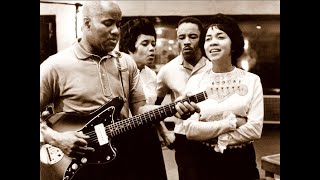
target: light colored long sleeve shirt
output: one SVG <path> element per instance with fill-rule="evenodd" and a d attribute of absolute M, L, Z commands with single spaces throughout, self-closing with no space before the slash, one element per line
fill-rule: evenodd
<path fill-rule="evenodd" d="M 252 141 L 260 138 L 262 133 L 264 112 L 263 97 L 263 91 L 261 82 L 259 76 L 249 72 L 236 68 L 230 72 L 224 73 L 215 73 L 211 70 L 202 73 L 191 77 L 186 87 L 186 91 L 195 94 L 204 91 L 208 94 L 208 99 L 197 104 L 201 110 L 200 114 L 191 116 L 188 120 L 182 122 L 187 138 L 194 140 L 206 140 L 217 137 L 222 135 L 226 145 L 230 145 L 239 144 Z M 233 130 L 233 125 L 229 119 L 222 115 L 227 112 L 239 116 L 247 118 L 247 123 Z"/>

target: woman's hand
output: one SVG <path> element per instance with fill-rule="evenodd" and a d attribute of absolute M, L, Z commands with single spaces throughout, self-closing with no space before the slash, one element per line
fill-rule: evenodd
<path fill-rule="evenodd" d="M 174 150 L 174 142 L 176 137 L 175 136 L 174 132 L 172 131 L 168 131 L 160 133 L 161 136 L 165 144 L 168 148 L 172 150 L 173 148 Z"/>
<path fill-rule="evenodd" d="M 236 124 L 237 128 L 245 124 L 246 124 L 247 120 L 247 118 L 246 117 L 236 116 L 237 121 Z"/>

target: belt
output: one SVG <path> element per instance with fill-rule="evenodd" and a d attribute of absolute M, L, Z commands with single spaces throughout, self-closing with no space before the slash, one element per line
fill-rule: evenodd
<path fill-rule="evenodd" d="M 243 144 L 229 145 L 228 144 L 227 149 L 234 149 L 246 147 L 248 145 L 252 143 L 252 141 L 248 141 L 250 142 L 242 143 Z M 217 143 L 211 143 L 207 141 L 205 142 L 201 142 L 202 144 L 208 147 L 214 148 L 216 144 Z"/>
<path fill-rule="evenodd" d="M 234 145 L 228 145 L 227 148 L 230 149 L 242 148 L 247 146 L 248 145 L 252 143 L 252 141 L 250 141 L 245 143 Z"/>

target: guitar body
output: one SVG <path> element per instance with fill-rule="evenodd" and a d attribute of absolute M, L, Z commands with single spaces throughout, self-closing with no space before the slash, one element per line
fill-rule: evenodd
<path fill-rule="evenodd" d="M 74 131 L 80 131 L 90 136 L 90 140 L 88 140 L 88 146 L 95 148 L 95 151 L 87 154 L 83 157 L 71 158 L 63 154 L 61 150 L 53 146 L 47 144 L 42 146 L 40 150 L 40 180 L 71 180 L 76 175 L 77 171 L 81 171 L 87 164 L 97 165 L 111 162 L 116 156 L 116 150 L 111 143 L 111 137 L 107 136 L 104 128 L 104 133 L 99 134 L 103 128 L 118 121 L 119 115 L 124 103 L 123 99 L 120 97 L 116 97 L 95 111 L 89 114 L 69 113 L 63 112 L 54 114 L 47 119 L 51 122 L 55 122 L 49 127 L 59 132 Z"/>

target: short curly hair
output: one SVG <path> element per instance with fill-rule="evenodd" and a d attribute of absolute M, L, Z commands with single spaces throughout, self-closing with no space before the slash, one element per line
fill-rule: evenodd
<path fill-rule="evenodd" d="M 135 44 L 139 35 L 143 34 L 145 35 L 149 35 L 153 36 L 156 40 L 157 35 L 154 27 L 152 23 L 146 18 L 135 18 L 137 19 L 132 19 L 127 22 L 122 26 L 121 25 L 120 31 L 119 50 L 126 53 L 132 52 L 132 53 L 136 51 Z"/>
<path fill-rule="evenodd" d="M 206 26 L 206 30 L 215 26 L 216 27 L 226 33 L 230 38 L 232 43 L 231 44 L 231 53 L 232 65 L 236 65 L 237 61 L 238 58 L 243 54 L 244 50 L 244 38 L 242 34 L 242 32 L 238 24 L 232 17 L 220 13 L 213 15 L 208 22 L 210 23 Z"/>

